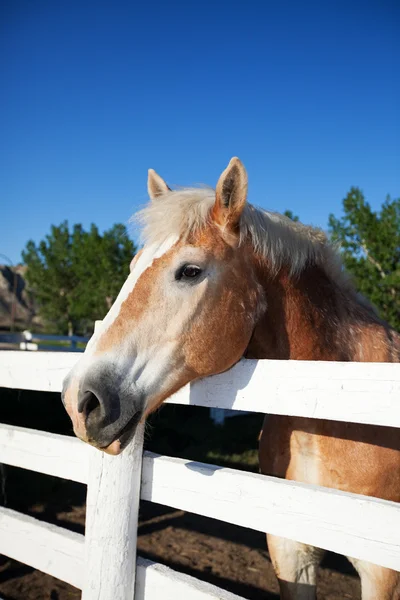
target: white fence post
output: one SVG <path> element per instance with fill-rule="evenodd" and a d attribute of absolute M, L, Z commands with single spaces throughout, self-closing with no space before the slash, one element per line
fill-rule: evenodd
<path fill-rule="evenodd" d="M 135 437 L 120 456 L 111 456 L 94 449 L 90 461 L 87 500 L 85 547 L 85 579 L 82 594 L 82 600 L 133 600 L 135 585 L 137 533 L 143 447 L 143 424 L 138 427 Z"/>
<path fill-rule="evenodd" d="M 85 577 L 81 600 L 134 600 L 136 568 L 137 533 L 140 497 L 144 424 L 139 424 L 135 436 L 123 453 L 118 456 L 111 456 L 93 449 L 89 465 L 89 473 L 86 508 L 85 555 Z M 102 322 L 95 321 L 95 332 Z"/>

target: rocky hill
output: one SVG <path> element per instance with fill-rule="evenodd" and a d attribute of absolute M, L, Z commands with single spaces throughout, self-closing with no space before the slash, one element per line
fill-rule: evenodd
<path fill-rule="evenodd" d="M 24 276 L 26 271 L 26 266 L 20 265 L 12 268 L 6 265 L 0 265 L 0 330 L 9 330 L 14 319 L 15 330 L 33 329 L 38 332 L 42 327 L 41 320 L 37 313 L 37 308 L 33 296 L 28 290 Z"/>

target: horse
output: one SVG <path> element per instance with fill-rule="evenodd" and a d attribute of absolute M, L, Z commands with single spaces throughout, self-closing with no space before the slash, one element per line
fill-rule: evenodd
<path fill-rule="evenodd" d="M 116 300 L 82 356 L 64 381 L 62 398 L 77 437 L 110 454 L 119 454 L 132 438 L 139 422 L 143 422 L 164 400 L 188 383 L 229 369 L 242 358 L 377 362 L 400 362 L 400 335 L 383 322 L 369 303 L 359 295 L 342 266 L 339 256 L 321 230 L 297 223 L 281 215 L 256 208 L 247 201 L 248 177 L 241 160 L 234 157 L 220 176 L 215 190 L 205 187 L 172 190 L 154 170 L 148 170 L 149 204 L 137 214 L 143 230 L 143 248 L 132 260 L 128 276 Z M 397 429 L 323 420 L 269 415 L 264 422 L 259 444 L 260 471 L 264 474 L 400 502 L 400 438 Z M 267 534 L 269 551 L 283 600 L 310 600 L 315 598 L 317 572 L 324 550 Z M 349 557 L 361 577 L 362 600 L 400 600 L 400 572 Z"/>

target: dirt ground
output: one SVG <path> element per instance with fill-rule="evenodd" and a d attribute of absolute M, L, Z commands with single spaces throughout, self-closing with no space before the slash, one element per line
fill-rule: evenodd
<path fill-rule="evenodd" d="M 165 564 L 175 569 L 217 585 L 250 600 L 275 600 L 279 599 L 278 588 L 266 547 L 264 536 L 260 533 L 214 520 L 148 503 L 142 503 L 138 542 L 138 553 L 142 556 Z M 4 600 L 78 600 L 81 596 L 80 591 L 73 587 L 52 577 L 5 557 L 0 557 L 0 597 Z M 346 560 L 330 554 L 320 570 L 318 589 L 318 600 L 358 600 L 360 596 L 359 580 Z M 57 524 L 84 533 L 85 507 L 81 505 L 72 507 L 66 512 L 58 512 L 52 520 Z M 46 507 L 40 506 L 30 512 L 38 518 L 46 518 Z"/>

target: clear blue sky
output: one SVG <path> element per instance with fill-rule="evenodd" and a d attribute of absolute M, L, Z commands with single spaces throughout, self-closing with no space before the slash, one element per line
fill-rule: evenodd
<path fill-rule="evenodd" d="M 351 185 L 359 185 L 376 209 L 387 195 L 400 196 L 400 69 L 399 65 L 400 7 L 398 0 L 316 2 L 257 0 L 150 1 L 3 0 L 0 4 L 1 118 L 0 187 L 0 251 L 16 262 L 28 238 L 40 241 L 52 225 L 68 219 L 70 223 L 97 224 L 102 230 L 117 222 L 127 222 L 130 216 L 146 199 L 147 168 L 155 168 L 168 182 L 186 185 L 201 182 L 213 185 L 231 157 L 239 155 L 249 172 L 251 202 L 280 212 L 290 207 L 303 221 L 326 227 L 329 212 L 340 213 L 342 200 Z"/>

